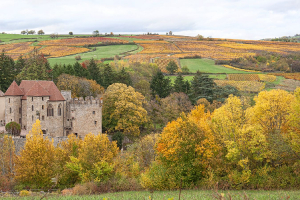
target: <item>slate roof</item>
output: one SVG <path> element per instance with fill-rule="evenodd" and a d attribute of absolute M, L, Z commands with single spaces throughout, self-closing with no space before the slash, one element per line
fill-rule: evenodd
<path fill-rule="evenodd" d="M 49 101 L 65 101 L 65 100 L 61 93 L 56 86 L 53 81 L 48 81 L 28 80 L 22 80 L 20 86 L 19 85 L 18 87 L 16 83 L 11 85 L 12 89 L 8 88 L 7 92 L 9 90 L 13 91 L 17 91 L 22 93 L 22 100 L 26 100 L 27 96 L 42 97 L 48 96 L 49 98 L 50 96 Z M 6 95 L 7 91 L 4 96 L 16 96 L 16 94 L 11 92 Z M 15 95 L 10 95 L 13 94 Z"/>

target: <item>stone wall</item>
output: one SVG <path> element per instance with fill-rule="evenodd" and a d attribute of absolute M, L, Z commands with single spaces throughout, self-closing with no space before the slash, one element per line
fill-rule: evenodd
<path fill-rule="evenodd" d="M 8 123 L 12 121 L 19 123 L 20 123 L 21 115 L 21 96 L 6 96 L 5 99 L 5 122 Z"/>
<path fill-rule="evenodd" d="M 83 137 L 87 134 L 90 133 L 97 134 L 102 133 L 102 103 L 99 99 L 95 99 L 92 97 L 87 97 L 85 101 L 83 98 L 75 99 L 69 102 L 72 127 L 72 133 L 78 134 L 76 135 Z"/>
<path fill-rule="evenodd" d="M 17 137 L 13 138 L 13 139 L 15 147 L 15 151 L 18 156 L 20 152 L 23 148 L 24 149 L 25 144 L 26 142 L 26 138 L 20 138 Z M 53 143 L 55 147 L 56 146 L 62 141 L 64 141 L 68 139 L 67 137 L 56 137 L 52 138 L 48 138 L 51 140 L 53 139 Z"/>
<path fill-rule="evenodd" d="M 5 98 L 4 96 L 0 96 L 0 126 L 2 125 L 3 127 L 5 120 Z"/>

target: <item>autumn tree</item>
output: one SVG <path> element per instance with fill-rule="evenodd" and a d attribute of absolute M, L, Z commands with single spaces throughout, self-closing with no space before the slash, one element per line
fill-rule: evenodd
<path fill-rule="evenodd" d="M 100 134 L 96 135 L 89 133 L 91 134 L 87 134 L 82 142 L 80 147 L 78 150 L 78 157 L 74 156 L 70 156 L 70 161 L 66 165 L 67 168 L 79 176 L 79 182 L 83 183 L 92 181 L 98 183 L 107 181 L 111 175 L 113 171 L 113 160 L 116 156 L 118 152 L 118 148 L 115 142 L 110 142 L 106 134 Z"/>
<path fill-rule="evenodd" d="M 54 167 L 55 149 L 53 143 L 47 138 L 43 138 L 43 134 L 41 128 L 40 121 L 36 119 L 36 123 L 34 123 L 32 129 L 26 137 L 26 142 L 24 148 L 20 153 L 20 155 L 16 157 L 15 166 L 15 177 L 18 182 L 27 186 L 34 188 L 46 188 L 52 186 L 51 180 L 55 175 L 54 171 Z"/>
<path fill-rule="evenodd" d="M 43 30 L 39 30 L 38 33 L 38 35 L 44 35 L 45 34 Z"/>
<path fill-rule="evenodd" d="M 0 155 L 0 186 L 1 190 L 11 190 L 12 188 L 14 175 L 15 157 L 15 147 L 14 142 L 11 136 L 8 136 L 6 135 L 2 138 L 0 138 L 0 150 L 1 148 Z"/>
<path fill-rule="evenodd" d="M 172 88 L 171 84 L 171 80 L 169 78 L 165 78 L 162 72 L 160 71 L 158 71 L 152 78 L 150 83 L 150 87 L 152 91 L 152 95 L 154 98 L 156 94 L 157 95 L 161 98 L 163 98 L 167 97 L 170 93 Z"/>
<path fill-rule="evenodd" d="M 63 90 L 71 90 L 72 95 L 73 99 L 75 97 L 81 97 L 92 96 L 96 97 L 98 94 L 102 94 L 104 92 L 104 88 L 100 85 L 96 83 L 96 81 L 69 75 L 67 74 L 63 74 L 58 77 L 57 85 L 58 89 Z"/>
<path fill-rule="evenodd" d="M 141 178 L 142 184 L 145 188 L 162 190 L 167 189 L 173 189 L 181 187 L 181 180 L 182 182 L 182 187 L 188 187 L 192 184 L 195 183 L 204 178 L 208 167 L 213 164 L 214 156 L 220 148 L 215 144 L 215 139 L 211 131 L 209 124 L 210 114 L 204 112 L 204 106 L 200 105 L 194 109 L 191 113 L 186 116 L 184 115 L 175 121 L 173 121 L 166 126 L 156 144 L 156 152 L 157 154 L 156 161 L 152 163 L 150 169 L 143 174 Z"/>
<path fill-rule="evenodd" d="M 147 121 L 147 111 L 143 108 L 144 98 L 140 93 L 135 91 L 131 86 L 127 86 L 124 84 L 118 83 L 114 83 L 108 87 L 104 95 L 103 100 L 103 125 L 109 132 L 120 131 L 126 135 L 137 136 L 140 134 L 140 129 Z"/>

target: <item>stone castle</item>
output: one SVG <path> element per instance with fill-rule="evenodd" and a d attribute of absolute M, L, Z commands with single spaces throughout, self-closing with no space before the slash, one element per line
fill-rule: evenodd
<path fill-rule="evenodd" d="M 68 136 L 68 134 L 73 133 L 78 136 L 83 137 L 89 133 L 98 134 L 102 132 L 102 99 L 90 97 L 75 99 L 71 99 L 71 91 L 59 91 L 53 81 L 43 81 L 23 80 L 19 85 L 14 81 L 4 94 L 0 95 L 0 126 L 13 121 L 19 123 L 21 127 L 21 135 L 24 136 L 32 129 L 32 126 L 38 118 L 40 120 L 43 133 L 49 136 L 56 137 Z"/>

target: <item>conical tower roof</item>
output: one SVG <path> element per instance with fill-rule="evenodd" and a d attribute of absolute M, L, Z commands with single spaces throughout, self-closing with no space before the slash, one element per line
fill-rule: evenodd
<path fill-rule="evenodd" d="M 12 83 L 5 93 L 5 96 L 23 96 L 24 94 L 24 93 L 19 87 L 15 81 L 12 82 Z"/>

